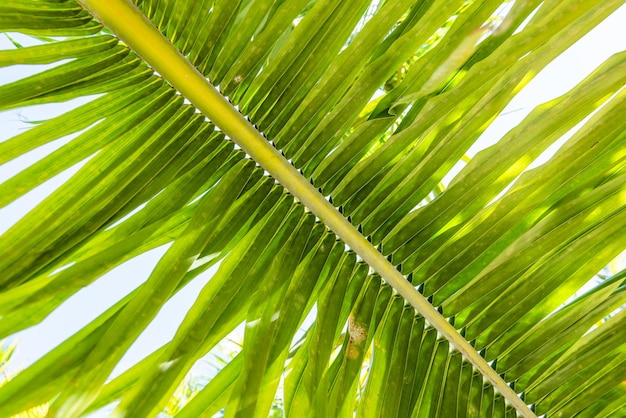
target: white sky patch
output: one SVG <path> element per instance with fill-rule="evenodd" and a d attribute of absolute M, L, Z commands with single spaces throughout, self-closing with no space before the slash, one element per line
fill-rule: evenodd
<path fill-rule="evenodd" d="M 49 276 L 52 276 L 57 274 L 67 269 L 76 264 L 76 262 L 71 262 L 56 269 L 49 274 Z"/>
<path fill-rule="evenodd" d="M 278 320 L 280 317 L 280 311 L 276 311 L 272 316 L 270 319 L 270 322 L 274 322 Z"/>
<path fill-rule="evenodd" d="M 159 369 L 163 372 L 165 372 L 173 366 L 178 362 L 178 359 L 174 359 L 176 360 L 173 360 L 165 362 L 159 364 Z"/>
<path fill-rule="evenodd" d="M 200 258 L 196 259 L 192 264 L 189 270 L 193 270 L 206 264 L 212 261 L 217 257 L 219 256 L 219 253 L 212 253 Z"/>
<path fill-rule="evenodd" d="M 105 228 L 105 230 L 109 230 L 119 225 L 123 222 L 127 220 L 140 211 L 146 206 L 148 202 L 144 202 L 126 215 L 121 218 L 109 226 Z"/>

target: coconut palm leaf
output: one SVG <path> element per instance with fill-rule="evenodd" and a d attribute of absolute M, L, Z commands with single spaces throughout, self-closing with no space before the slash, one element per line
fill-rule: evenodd
<path fill-rule="evenodd" d="M 9 416 L 49 402 L 48 416 L 78 417 L 108 406 L 124 417 L 152 417 L 164 409 L 191 368 L 243 323 L 243 347 L 176 416 L 268 417 L 278 393 L 286 416 L 336 417 L 399 417 L 620 416 L 626 403 L 624 330 L 625 270 L 619 271 L 582 293 L 578 290 L 626 248 L 625 100 L 626 52 L 612 56 L 569 92 L 539 106 L 497 143 L 479 152 L 446 187 L 442 181 L 510 101 L 543 68 L 621 5 L 621 1 L 530 1 L 210 0 L 10 0 L 0 4 L 0 31 L 34 36 L 36 45 L 0 51 L 0 65 L 53 64 L 52 68 L 0 86 L 0 111 L 88 97 L 89 101 L 0 143 L 0 164 L 71 135 L 71 139 L 0 185 L 0 202 L 4 207 L 68 168 L 81 164 L 75 174 L 5 232 L 0 241 L 0 339 L 39 323 L 71 296 L 117 266 L 152 249 L 168 244 L 149 279 L 3 386 L 0 392 L 0 416 Z M 202 289 L 171 340 L 113 379 L 112 370 L 169 299 L 194 279 L 217 264 L 217 271 Z M 543 165 L 528 167 L 549 147 L 581 122 L 583 126 Z"/>

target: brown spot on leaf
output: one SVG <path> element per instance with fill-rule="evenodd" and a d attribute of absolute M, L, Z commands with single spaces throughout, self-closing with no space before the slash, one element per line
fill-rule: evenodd
<path fill-rule="evenodd" d="M 358 358 L 360 353 L 360 350 L 351 343 L 349 343 L 346 352 L 346 357 L 349 359 L 353 360 Z"/>
<path fill-rule="evenodd" d="M 350 342 L 356 344 L 360 344 L 365 341 L 367 335 L 367 331 L 365 327 L 361 324 L 356 323 L 352 315 L 349 315 L 349 323 L 348 330 L 350 334 Z"/>

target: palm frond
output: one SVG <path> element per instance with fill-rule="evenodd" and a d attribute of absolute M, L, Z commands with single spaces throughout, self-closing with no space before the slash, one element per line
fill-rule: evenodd
<path fill-rule="evenodd" d="M 71 134 L 76 137 L 0 185 L 0 201 L 4 207 L 68 168 L 82 163 L 76 174 L 10 228 L 0 239 L 0 339 L 39 323 L 71 296 L 115 267 L 149 250 L 169 245 L 147 281 L 4 385 L 0 394 L 0 415 L 9 416 L 50 401 L 49 416 L 76 417 L 115 403 L 116 413 L 132 417 L 155 416 L 165 407 L 191 368 L 243 322 L 245 326 L 243 349 L 175 416 L 269 416 L 277 391 L 282 391 L 285 416 L 513 416 L 517 414 L 559 416 L 619 416 L 625 403 L 624 312 L 624 270 L 579 295 L 578 289 L 626 248 L 625 125 L 626 52 L 615 54 L 569 92 L 538 107 L 497 143 L 476 154 L 444 190 L 442 180 L 518 92 L 549 63 L 620 6 L 621 1 L 518 1 L 502 12 L 503 1 L 269 1 L 138 1 L 124 4 L 138 20 L 122 18 L 110 2 L 14 0 L 0 5 L 0 31 L 52 38 L 39 45 L 0 51 L 0 65 L 59 63 L 55 67 L 0 87 L 0 111 L 99 95 L 88 102 L 0 143 L 0 164 Z M 113 368 L 174 293 L 218 263 L 217 271 L 198 295 L 172 340 L 112 380 Z M 580 122 L 584 125 L 545 163 L 529 170 L 530 163 Z M 293 340 L 304 322 L 310 328 L 296 347 Z M 363 362 L 370 364 L 361 388 Z"/>

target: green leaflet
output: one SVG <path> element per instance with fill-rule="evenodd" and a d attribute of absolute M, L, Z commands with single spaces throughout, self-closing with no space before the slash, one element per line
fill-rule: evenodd
<path fill-rule="evenodd" d="M 99 389 L 121 356 L 166 301 L 197 255 L 196 245 L 207 242 L 205 233 L 212 223 L 207 222 L 218 204 L 213 200 L 207 199 L 196 212 L 185 232 L 170 248 L 161 260 L 161 267 L 157 266 L 141 291 L 124 309 L 111 326 L 80 368 L 90 372 L 80 374 L 83 380 L 81 402 L 76 402 L 75 389 L 61 394 L 50 408 L 68 416 L 80 414 L 93 400 Z M 247 177 L 240 171 L 251 170 L 250 164 L 242 163 L 238 170 L 231 170 L 229 178 L 225 179 L 214 191 L 224 204 L 228 206 L 228 199 L 234 199 L 238 193 L 237 182 L 240 188 Z M 137 320 L 135 306 L 140 306 L 145 315 L 142 322 Z M 176 261 L 169 265 L 169 259 Z M 231 193 L 221 194 L 227 190 Z"/>
<path fill-rule="evenodd" d="M 12 50 L 0 51 L 0 67 L 18 64 L 45 64 L 52 63 L 64 58 L 78 58 L 95 54 L 109 49 L 117 44 L 117 39 L 113 37 L 105 35 L 93 36 L 95 37 L 73 39 L 25 48 L 20 48 Z"/>
<path fill-rule="evenodd" d="M 52 94 L 56 91 L 66 86 L 79 83 L 83 81 L 92 79 L 100 72 L 110 72 L 111 65 L 121 62 L 127 55 L 129 51 L 121 46 L 116 46 L 111 49 L 92 56 L 78 59 L 46 71 L 0 87 L 0 111 L 16 107 L 47 94 Z"/>
<path fill-rule="evenodd" d="M 343 327 L 353 307 L 367 277 L 367 269 L 365 265 L 354 266 L 355 259 L 349 253 L 344 259 L 333 287 L 328 289 L 325 295 L 321 297 L 317 307 L 317 318 L 312 330 L 313 335 L 305 341 L 309 344 L 300 348 L 294 357 L 290 365 L 290 375 L 285 381 L 285 404 L 289 410 L 315 410 L 320 415 L 326 413 L 324 399 L 329 390 L 328 381 L 324 376 L 333 351 L 341 344 Z M 323 400 L 315 404 L 317 397 Z"/>
<path fill-rule="evenodd" d="M 245 300 L 249 301 L 253 289 L 252 282 L 263 270 L 273 249 L 280 248 L 288 237 L 287 233 L 299 218 L 299 211 L 291 211 L 286 221 L 282 224 L 276 221 L 285 216 L 290 206 L 289 200 L 286 196 L 283 200 L 284 204 L 280 206 L 268 216 L 263 224 L 259 224 L 235 249 L 235 255 L 227 258 L 220 266 L 217 276 L 205 287 L 179 329 L 169 350 L 159 359 L 159 363 L 172 365 L 164 369 L 157 369 L 151 379 L 145 379 L 145 384 L 150 385 L 152 396 L 160 396 L 159 391 L 174 390 L 176 385 L 171 386 L 178 374 L 185 372 L 192 365 L 198 350 L 211 331 L 218 332 L 209 324 L 216 324 L 221 316 L 232 317 L 231 311 Z M 120 404 L 120 410 L 132 415 L 136 411 L 140 411 L 142 407 L 154 408 L 154 403 L 131 402 Z M 247 278 L 250 286 L 245 286 L 245 281 L 228 281 L 232 274 Z M 277 237 L 266 244 L 264 241 L 254 239 L 258 236 L 266 236 Z M 144 397 L 145 392 L 141 391 L 136 394 Z"/>
<path fill-rule="evenodd" d="M 602 98 L 608 97 L 625 82 L 623 65 L 626 54 L 621 54 L 613 57 L 575 88 L 563 96 L 537 108 L 512 131 L 507 134 L 498 144 L 478 153 L 450 185 L 442 197 L 421 210 L 407 216 L 389 235 L 383 245 L 402 262 L 410 251 L 415 251 L 418 242 L 423 241 L 418 239 L 418 234 L 433 239 L 453 228 L 475 214 L 498 194 L 500 190 L 522 172 L 549 145 L 571 128 L 601 103 Z M 401 245 L 403 250 L 395 252 Z"/>

